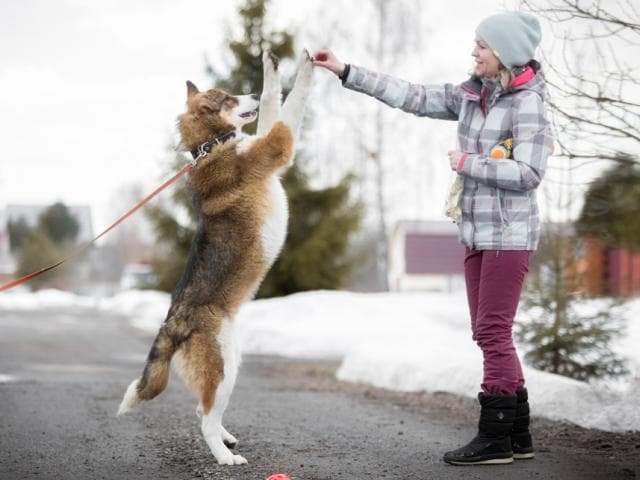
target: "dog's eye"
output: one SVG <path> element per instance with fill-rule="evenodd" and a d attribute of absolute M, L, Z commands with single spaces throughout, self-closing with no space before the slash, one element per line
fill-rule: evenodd
<path fill-rule="evenodd" d="M 239 102 L 238 101 L 235 97 L 231 96 L 227 96 L 223 101 L 223 105 L 228 108 L 231 108 L 237 106 Z"/>
<path fill-rule="evenodd" d="M 200 106 L 200 109 L 203 113 L 208 114 L 212 114 L 217 113 L 219 112 L 219 108 L 215 108 L 212 104 L 205 103 Z"/>

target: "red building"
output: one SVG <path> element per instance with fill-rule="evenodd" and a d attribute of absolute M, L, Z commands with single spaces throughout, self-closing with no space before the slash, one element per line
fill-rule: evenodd
<path fill-rule="evenodd" d="M 450 221 L 401 221 L 396 226 L 390 238 L 388 278 L 390 291 L 433 290 L 445 291 L 464 290 L 464 271 L 463 267 L 464 247 L 458 242 L 458 227 Z M 594 238 L 572 240 L 571 254 L 576 256 L 575 272 L 580 278 L 580 291 L 584 291 L 590 295 L 601 295 L 621 297 L 640 295 L 640 253 L 632 253 L 620 248 L 611 248 Z M 568 238 L 575 239 L 574 227 L 568 226 L 562 230 Z M 567 276 L 572 276 L 572 272 L 567 271 Z"/>
<path fill-rule="evenodd" d="M 640 253 L 633 253 L 621 248 L 613 248 L 605 246 L 598 239 L 588 238 L 584 240 L 584 253 L 578 261 L 578 273 L 584 275 L 586 293 L 594 295 L 606 295 L 619 297 L 640 295 Z"/>

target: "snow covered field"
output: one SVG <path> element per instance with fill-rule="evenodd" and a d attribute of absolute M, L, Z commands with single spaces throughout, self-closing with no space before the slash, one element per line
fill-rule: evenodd
<path fill-rule="evenodd" d="M 287 297 L 249 302 L 241 311 L 238 320 L 245 353 L 272 354 L 284 356 L 340 360 L 341 364 L 337 374 L 340 380 L 366 383 L 397 391 L 444 391 L 467 396 L 475 396 L 479 388 L 482 361 L 479 349 L 470 338 L 465 294 L 421 293 L 405 294 L 393 293 L 371 294 L 319 291 L 298 294 Z M 640 430 L 640 410 L 637 400 L 640 390 L 640 300 L 633 300 L 624 307 L 624 316 L 628 321 L 627 336 L 615 346 L 616 351 L 628 358 L 631 373 L 621 380 L 586 383 L 524 367 L 530 395 L 533 413 L 557 420 L 566 420 L 582 426 L 613 431 Z M 126 291 L 109 298 L 82 297 L 64 292 L 47 290 L 32 294 L 22 290 L 0 294 L 0 310 L 31 310 L 62 307 L 94 308 L 128 317 L 133 326 L 149 332 L 156 332 L 169 306 L 169 294 L 151 291 Z"/>

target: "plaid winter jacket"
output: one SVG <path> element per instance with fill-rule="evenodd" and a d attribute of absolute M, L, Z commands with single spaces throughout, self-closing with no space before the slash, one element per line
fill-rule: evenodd
<path fill-rule="evenodd" d="M 458 224 L 460 241 L 468 247 L 480 250 L 536 250 L 540 232 L 536 190 L 544 175 L 547 159 L 552 151 L 553 139 L 544 104 L 545 86 L 543 78 L 530 66 L 505 91 L 498 81 L 482 81 L 473 77 L 462 84 L 418 85 L 356 66 L 350 65 L 342 78 L 344 87 L 372 96 L 393 107 L 421 116 L 458 121 L 458 135 L 460 148 L 465 153 L 458 166 L 458 172 L 465 178 L 461 201 L 461 219 Z M 500 142 L 513 137 L 513 158 L 495 159 L 489 156 L 490 150 Z"/>

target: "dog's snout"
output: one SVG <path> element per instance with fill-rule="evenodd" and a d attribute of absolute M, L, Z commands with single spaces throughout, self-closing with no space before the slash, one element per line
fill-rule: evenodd
<path fill-rule="evenodd" d="M 259 99 L 259 95 L 257 94 L 251 94 L 251 99 L 258 101 Z"/>

